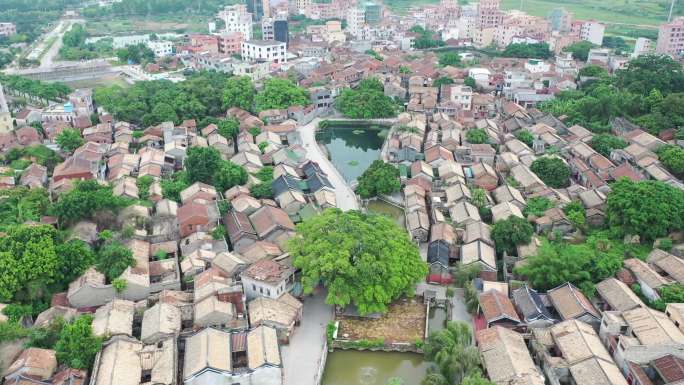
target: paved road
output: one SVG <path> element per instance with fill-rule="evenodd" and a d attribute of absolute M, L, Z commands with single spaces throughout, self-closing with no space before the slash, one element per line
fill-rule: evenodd
<path fill-rule="evenodd" d="M 469 324 L 472 322 L 472 316 L 468 313 L 463 294 L 463 289 L 457 288 L 456 287 L 454 295 L 452 299 L 452 304 L 450 320 L 453 321 L 463 321 Z"/>
<path fill-rule="evenodd" d="M 323 347 L 326 337 L 326 329 L 328 322 L 332 320 L 332 308 L 324 302 L 325 292 L 321 291 L 317 294 L 304 298 L 303 318 L 300 325 L 296 328 L 289 344 L 281 348 L 284 376 L 284 385 L 316 385 L 315 376 L 322 357 Z"/>
<path fill-rule="evenodd" d="M 344 211 L 353 210 L 359 210 L 359 206 L 358 201 L 354 192 L 336 168 L 332 164 L 323 153 L 316 142 L 315 138 L 315 134 L 320 119 L 317 118 L 308 124 L 299 128 L 302 144 L 307 152 L 307 159 L 317 162 L 321 168 L 327 175 L 335 191 L 337 203 L 337 207 Z"/>

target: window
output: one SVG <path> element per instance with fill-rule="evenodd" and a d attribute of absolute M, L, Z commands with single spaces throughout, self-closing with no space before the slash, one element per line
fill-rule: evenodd
<path fill-rule="evenodd" d="M 256 286 L 254 283 L 252 286 L 252 290 L 255 291 L 256 291 Z"/>

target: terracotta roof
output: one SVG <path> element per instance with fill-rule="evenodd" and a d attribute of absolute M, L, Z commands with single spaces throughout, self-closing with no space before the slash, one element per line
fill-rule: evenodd
<path fill-rule="evenodd" d="M 487 322 L 493 322 L 505 319 L 518 323 L 521 322 L 510 299 L 502 293 L 496 290 L 490 290 L 479 295 L 479 301 L 481 309 Z"/>

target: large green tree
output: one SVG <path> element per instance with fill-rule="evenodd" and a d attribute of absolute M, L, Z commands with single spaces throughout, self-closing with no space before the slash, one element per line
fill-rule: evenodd
<path fill-rule="evenodd" d="M 616 78 L 618 87 L 636 94 L 647 94 L 654 89 L 658 90 L 664 95 L 674 92 L 684 92 L 684 72 L 680 63 L 668 56 L 664 55 L 643 55 L 630 61 L 627 67 L 616 71 Z"/>
<path fill-rule="evenodd" d="M 256 90 L 250 78 L 245 76 L 240 77 L 232 77 L 228 79 L 223 95 L 223 104 L 225 108 L 237 107 L 249 111 L 253 109 Z"/>
<path fill-rule="evenodd" d="M 364 79 L 356 89 L 344 89 L 335 101 L 335 106 L 341 113 L 347 117 L 361 119 L 386 118 L 396 116 L 397 110 L 397 106 L 391 98 L 383 94 L 384 87 L 380 81 L 376 79 Z"/>
<path fill-rule="evenodd" d="M 526 58 L 530 58 L 545 59 L 550 57 L 554 54 L 550 51 L 548 43 L 525 44 L 527 43 L 512 43 L 507 46 L 503 51 L 502 56 L 507 57 Z"/>
<path fill-rule="evenodd" d="M 73 152 L 76 149 L 83 145 L 85 142 L 78 131 L 74 129 L 66 128 L 56 136 L 55 140 L 61 149 L 69 153 Z"/>
<path fill-rule="evenodd" d="M 535 256 L 528 257 L 527 262 L 524 266 L 516 268 L 516 272 L 526 277 L 531 285 L 539 290 L 547 290 L 569 281 L 581 289 L 586 294 L 592 297 L 594 290 L 594 283 L 612 276 L 622 268 L 623 259 L 636 256 L 629 246 L 611 240 L 603 234 L 596 234 L 588 237 L 586 243 L 576 244 L 569 244 L 562 242 L 550 242 L 544 239 Z"/>
<path fill-rule="evenodd" d="M 0 298 L 4 302 L 16 300 L 20 297 L 26 300 L 32 300 L 41 296 L 43 288 L 59 279 L 60 265 L 60 256 L 56 254 L 55 246 L 57 239 L 57 232 L 53 227 L 45 225 L 39 226 L 31 226 L 21 225 L 8 228 L 6 234 L 0 238 Z"/>
<path fill-rule="evenodd" d="M 609 134 L 600 134 L 594 136 L 589 143 L 592 148 L 604 156 L 609 157 L 612 150 L 625 148 L 627 144 L 625 140 L 619 137 Z"/>
<path fill-rule="evenodd" d="M 220 191 L 224 191 L 236 185 L 242 185 L 246 183 L 248 176 L 246 170 L 241 166 L 229 161 L 224 161 L 215 173 L 213 179 L 215 187 Z"/>
<path fill-rule="evenodd" d="M 76 183 L 73 189 L 60 195 L 58 201 L 52 206 L 52 211 L 63 223 L 72 223 L 85 218 L 91 218 L 98 210 L 115 210 L 124 207 L 133 202 L 125 198 L 114 196 L 111 186 L 104 186 L 100 184 L 95 180 L 84 180 Z"/>
<path fill-rule="evenodd" d="M 482 373 L 480 367 L 481 363 L 478 349 L 472 345 L 472 331 L 470 325 L 464 322 L 448 322 L 446 328 L 430 334 L 424 346 L 424 353 L 426 359 L 435 363 L 437 370 L 430 372 L 422 384 L 459 384 L 466 378 L 472 376 L 478 376 Z"/>
<path fill-rule="evenodd" d="M 91 323 L 93 318 L 91 315 L 82 315 L 71 323 L 65 324 L 59 335 L 59 338 L 54 348 L 56 352 L 57 358 L 60 363 L 72 368 L 88 370 L 92 367 L 94 360 L 102 345 L 102 339 L 93 335 Z"/>
<path fill-rule="evenodd" d="M 398 227 L 393 221 L 383 216 L 366 214 L 355 211 L 343 212 L 337 209 L 328 209 L 321 214 L 298 225 L 297 234 L 286 246 L 294 259 L 294 265 L 302 271 L 302 282 L 305 293 L 310 293 L 320 282 L 329 290 L 326 299 L 327 304 L 342 306 L 355 305 L 361 314 L 386 311 L 390 303 L 404 295 L 411 295 L 417 282 L 424 278 L 427 273 L 427 266 L 422 260 L 415 244 L 411 242 L 406 232 Z"/>
<path fill-rule="evenodd" d="M 219 152 L 214 147 L 199 147 L 193 146 L 188 149 L 185 164 L 188 179 L 191 184 L 195 182 L 201 182 L 213 185 L 213 180 L 215 174 L 222 164 L 223 161 Z"/>
<path fill-rule="evenodd" d="M 239 122 L 235 117 L 230 117 L 219 121 L 217 125 L 219 134 L 227 139 L 231 139 L 237 136 L 239 132 Z"/>
<path fill-rule="evenodd" d="M 659 181 L 646 181 L 634 182 L 626 178 L 622 178 L 611 185 L 612 191 L 608 194 L 606 213 L 609 225 L 617 232 L 623 235 L 627 234 L 638 235 L 644 240 L 652 240 L 665 236 L 671 232 L 684 229 L 684 191 Z"/>
<path fill-rule="evenodd" d="M 311 104 L 308 92 L 304 89 L 298 86 L 288 79 L 274 78 L 270 78 L 264 82 L 264 88 L 257 95 L 255 99 L 257 112 L 270 109 L 285 109 L 292 106 L 305 106 Z"/>
<path fill-rule="evenodd" d="M 492 227 L 491 235 L 499 252 L 506 252 L 510 255 L 516 253 L 516 246 L 530 244 L 534 230 L 531 224 L 525 219 L 513 215 L 506 219 L 496 222 Z"/>
<path fill-rule="evenodd" d="M 489 137 L 487 133 L 484 129 L 480 129 L 474 128 L 476 129 L 471 129 L 466 132 L 466 139 L 469 143 L 474 144 L 484 144 L 489 141 Z"/>
<path fill-rule="evenodd" d="M 391 194 L 399 190 L 401 186 L 399 178 L 399 171 L 396 167 L 381 160 L 375 160 L 364 172 L 358 179 L 358 186 L 356 191 L 362 198 L 367 199 L 374 196 Z"/>
<path fill-rule="evenodd" d="M 684 176 L 684 149 L 678 146 L 674 145 L 665 145 L 658 149 L 657 152 L 659 159 L 666 168 L 675 175 L 680 178 Z"/>
<path fill-rule="evenodd" d="M 110 282 L 118 277 L 130 266 L 135 266 L 135 261 L 131 250 L 115 240 L 107 240 L 97 253 L 95 264 L 97 270 L 101 273 L 105 275 Z"/>
<path fill-rule="evenodd" d="M 545 183 L 550 187 L 557 188 L 563 188 L 569 186 L 570 182 L 570 169 L 562 159 L 554 156 L 546 156 L 537 159 L 531 164 L 530 169 L 532 171 Z"/>

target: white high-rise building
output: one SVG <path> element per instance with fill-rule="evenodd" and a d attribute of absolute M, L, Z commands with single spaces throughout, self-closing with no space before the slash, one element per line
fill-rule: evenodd
<path fill-rule="evenodd" d="M 234 5 L 227 6 L 219 13 L 218 17 L 224 21 L 226 32 L 241 32 L 246 40 L 250 40 L 253 38 L 252 27 L 252 14 L 247 11 L 247 6 L 244 4 L 236 4 Z"/>
<path fill-rule="evenodd" d="M 602 46 L 605 29 L 605 25 L 596 21 L 585 21 L 582 25 L 580 31 L 580 39 L 591 42 L 593 44 L 600 46 Z"/>
<path fill-rule="evenodd" d="M 655 48 L 652 39 L 641 37 L 636 40 L 634 50 L 631 56 L 634 58 L 644 55 L 649 54 L 654 52 Z"/>
<path fill-rule="evenodd" d="M 363 29 L 365 24 L 365 13 L 364 9 L 354 7 L 348 10 L 347 17 L 346 16 L 347 24 L 347 31 L 356 39 L 360 39 L 363 33 Z"/>
<path fill-rule="evenodd" d="M 9 132 L 13 130 L 13 121 L 6 100 L 2 85 L 0 83 L 0 133 L 5 133 Z"/>

